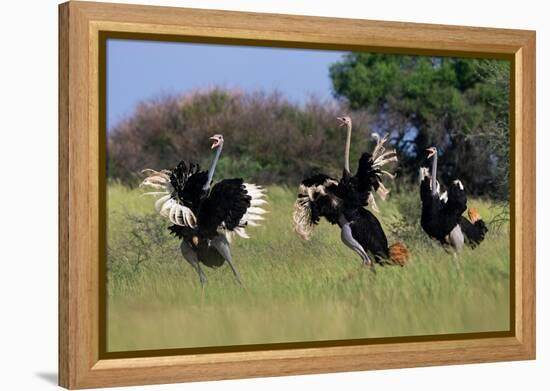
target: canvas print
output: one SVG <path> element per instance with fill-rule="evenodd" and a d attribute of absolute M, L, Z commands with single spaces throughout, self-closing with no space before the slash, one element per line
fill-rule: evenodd
<path fill-rule="evenodd" d="M 510 183 L 510 62 L 496 59 L 451 57 L 108 38 L 105 62 L 106 120 L 106 249 L 105 270 L 106 352 L 125 352 L 301 343 L 422 337 L 473 336 L 511 330 Z"/>

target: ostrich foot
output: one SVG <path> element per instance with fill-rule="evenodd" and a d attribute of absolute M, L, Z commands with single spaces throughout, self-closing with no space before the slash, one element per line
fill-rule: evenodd
<path fill-rule="evenodd" d="M 375 265 L 372 261 L 369 263 L 365 263 L 365 262 L 361 265 L 364 267 L 369 267 L 369 269 L 372 273 L 376 275 L 377 274 L 375 266 Z"/>
<path fill-rule="evenodd" d="M 201 310 L 204 306 L 205 289 L 205 285 L 203 284 L 201 284 L 201 293 L 200 306 Z"/>

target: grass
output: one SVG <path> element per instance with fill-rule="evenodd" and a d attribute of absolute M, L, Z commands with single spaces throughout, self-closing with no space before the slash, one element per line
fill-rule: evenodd
<path fill-rule="evenodd" d="M 204 268 L 209 280 L 201 299 L 201 287 L 196 272 L 181 258 L 178 241 L 167 234 L 168 223 L 154 212 L 152 199 L 118 184 L 108 186 L 108 298 L 107 331 L 108 351 L 118 351 L 286 342 L 497 331 L 509 329 L 509 246 L 508 225 L 492 229 L 481 246 L 475 250 L 465 249 L 457 264 L 441 247 L 430 241 L 422 231 L 417 220 L 419 201 L 416 193 L 396 195 L 385 203 L 379 203 L 381 220 L 391 241 L 403 240 L 414 255 L 406 267 L 378 267 L 376 274 L 360 266 L 360 259 L 341 243 L 338 228 L 323 221 L 309 242 L 303 241 L 292 230 L 291 217 L 295 191 L 280 187 L 270 187 L 269 192 L 269 214 L 262 227 L 248 228 L 251 239 L 235 239 L 232 246 L 233 257 L 244 280 L 245 290 L 236 283 L 228 266 L 215 269 Z M 490 221 L 498 211 L 487 201 L 470 200 L 469 205 L 477 207 L 486 221 Z"/>

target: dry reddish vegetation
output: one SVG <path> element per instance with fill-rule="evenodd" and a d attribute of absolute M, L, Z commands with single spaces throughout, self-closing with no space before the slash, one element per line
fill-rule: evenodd
<path fill-rule="evenodd" d="M 217 171 L 217 177 L 240 176 L 264 184 L 277 183 L 296 184 L 307 174 L 319 170 L 339 175 L 341 171 L 345 134 L 336 121 L 337 116 L 348 113 L 337 104 L 312 100 L 302 107 L 289 102 L 276 93 L 269 94 L 259 93 L 247 94 L 236 91 L 215 89 L 183 96 L 169 96 L 139 104 L 131 117 L 120 123 L 110 131 L 108 148 L 109 176 L 128 184 L 135 184 L 139 171 L 144 168 L 171 168 L 181 159 L 197 161 L 205 167 L 211 160 L 208 136 L 217 133 L 223 134 L 226 141 L 221 161 Z M 354 132 L 351 159 L 356 162 L 361 153 L 372 146 L 366 112 L 353 112 Z"/>

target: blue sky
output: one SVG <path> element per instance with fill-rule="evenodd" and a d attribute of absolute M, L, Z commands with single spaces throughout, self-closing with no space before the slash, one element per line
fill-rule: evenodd
<path fill-rule="evenodd" d="M 324 99 L 331 98 L 332 92 L 328 71 L 329 65 L 339 60 L 344 53 L 333 51 L 269 48 L 237 46 L 109 39 L 107 43 L 107 128 L 111 129 L 120 120 L 132 114 L 135 107 L 140 101 L 161 96 L 165 94 L 177 94 L 205 88 L 216 87 L 238 88 L 245 91 L 263 90 L 268 91 L 277 90 L 293 102 L 302 103 L 311 95 Z"/>

